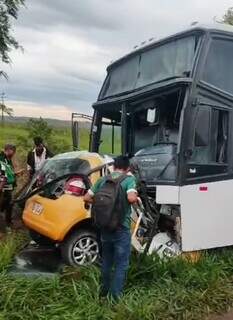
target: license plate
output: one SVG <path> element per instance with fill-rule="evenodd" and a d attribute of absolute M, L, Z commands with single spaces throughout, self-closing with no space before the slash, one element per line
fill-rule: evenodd
<path fill-rule="evenodd" d="M 43 210 L 43 206 L 42 205 L 38 203 L 34 203 L 32 208 L 32 212 L 37 215 L 40 215 L 41 214 Z"/>

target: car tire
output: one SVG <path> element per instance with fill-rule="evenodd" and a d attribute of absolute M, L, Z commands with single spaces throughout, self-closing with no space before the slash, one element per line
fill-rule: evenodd
<path fill-rule="evenodd" d="M 65 263 L 72 266 L 84 266 L 93 264 L 99 261 L 99 251 L 100 253 L 98 238 L 96 232 L 91 230 L 85 230 L 76 230 L 71 233 L 65 240 L 61 245 L 61 251 L 62 257 Z"/>
<path fill-rule="evenodd" d="M 37 244 L 41 246 L 51 246 L 53 243 L 50 239 L 40 234 L 33 230 L 29 230 L 29 234 L 32 240 Z"/>

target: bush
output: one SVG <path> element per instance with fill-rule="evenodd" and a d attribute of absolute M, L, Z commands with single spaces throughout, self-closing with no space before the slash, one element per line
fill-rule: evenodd
<path fill-rule="evenodd" d="M 33 138 L 40 136 L 43 140 L 46 146 L 55 154 L 70 151 L 72 150 L 71 141 L 71 137 L 67 133 L 67 129 L 61 130 L 63 129 L 55 129 L 49 126 L 45 119 L 40 118 L 38 119 L 29 119 L 26 124 L 27 135 L 18 137 L 19 152 L 21 153 L 26 150 L 30 150 L 33 145 Z"/>

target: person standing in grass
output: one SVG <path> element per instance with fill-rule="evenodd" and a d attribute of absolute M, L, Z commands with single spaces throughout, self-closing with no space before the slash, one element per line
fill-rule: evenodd
<path fill-rule="evenodd" d="M 114 166 L 114 170 L 109 176 L 101 178 L 95 184 L 87 193 L 84 197 L 84 201 L 89 204 L 93 204 L 94 208 L 97 195 L 106 185 L 108 179 L 118 180 L 121 186 L 122 194 L 122 199 L 121 197 L 123 212 L 117 212 L 120 218 L 117 227 L 113 230 L 106 228 L 100 228 L 102 249 L 102 265 L 101 269 L 102 279 L 100 296 L 105 297 L 109 294 L 114 300 L 118 300 L 122 293 L 127 271 L 128 270 L 131 247 L 131 204 L 138 202 L 136 187 L 136 178 L 129 172 L 130 168 L 130 163 L 128 158 L 124 156 L 120 156 L 115 159 Z"/>
<path fill-rule="evenodd" d="M 3 199 L 3 193 L 4 187 L 7 183 L 6 168 L 6 166 L 4 162 L 0 161 L 0 211 L 1 211 Z"/>
<path fill-rule="evenodd" d="M 35 137 L 34 140 L 34 149 L 28 153 L 27 160 L 27 167 L 30 177 L 31 177 L 39 170 L 40 170 L 46 160 L 47 159 L 53 157 L 53 155 L 48 148 L 44 146 L 43 139 L 40 137 Z"/>
<path fill-rule="evenodd" d="M 16 185 L 16 176 L 21 174 L 25 170 L 21 170 L 17 172 L 15 172 L 13 164 L 12 159 L 16 152 L 16 148 L 14 145 L 10 144 L 6 144 L 4 149 L 0 154 L 0 192 L 1 196 L 0 211 L 5 213 L 5 220 L 7 231 L 10 230 L 12 222 L 12 197 L 13 191 Z"/>

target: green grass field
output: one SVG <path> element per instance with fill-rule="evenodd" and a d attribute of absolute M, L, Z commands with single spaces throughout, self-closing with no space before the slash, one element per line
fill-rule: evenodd
<path fill-rule="evenodd" d="M 19 144 L 19 142 L 20 138 L 24 138 L 29 136 L 28 135 L 27 129 L 25 125 L 10 124 L 6 123 L 5 125 L 0 127 L 0 148 L 2 148 L 3 147 L 5 143 L 13 143 L 17 145 Z M 71 134 L 70 130 L 67 128 L 53 128 L 52 138 L 54 139 L 54 143 L 58 142 L 59 146 L 63 152 L 62 147 L 63 146 L 70 150 L 72 149 L 72 145 Z M 83 148 L 87 146 L 87 136 L 83 144 Z M 32 139 L 27 143 L 33 147 L 33 143 Z"/>
<path fill-rule="evenodd" d="M 21 158 L 25 159 L 27 153 L 29 149 L 33 147 L 33 143 L 32 138 L 28 137 L 28 134 L 26 126 L 21 124 L 10 124 L 6 123 L 4 126 L 0 126 L 0 151 L 6 143 L 12 143 L 18 146 L 18 154 Z M 63 152 L 72 151 L 72 143 L 71 130 L 68 128 L 52 128 L 53 130 L 51 140 L 46 142 L 48 146 L 55 154 Z M 100 148 L 100 152 L 104 154 L 105 153 L 111 154 L 112 152 L 111 142 L 112 140 L 111 130 L 105 128 L 101 137 L 102 142 Z M 90 133 L 88 129 L 83 128 L 80 133 L 80 146 L 81 150 L 88 150 L 89 146 L 89 135 Z M 120 154 L 121 145 L 120 140 L 120 131 L 115 129 L 115 143 L 114 154 Z M 27 148 L 21 145 L 21 139 L 27 139 Z"/>
<path fill-rule="evenodd" d="M 8 236 L 0 245 L 0 320 L 110 320 L 173 320 L 193 320 L 202 320 L 213 314 L 227 311 L 233 304 L 233 250 L 227 250 L 205 254 L 195 265 L 180 259 L 163 261 L 150 257 L 142 259 L 136 256 L 132 257 L 125 294 L 121 301 L 114 306 L 109 302 L 100 303 L 98 298 L 99 286 L 99 271 L 97 267 L 76 269 L 68 268 L 60 275 L 56 275 L 52 278 L 14 276 L 7 274 L 7 270 L 11 263 L 13 256 L 25 242 L 25 236 L 19 233 Z"/>
<path fill-rule="evenodd" d="M 19 137 L 26 136 L 27 132 L 25 127 L 21 125 L 15 125 L 5 124 L 5 125 L 0 127 L 0 148 L 2 148 L 5 143 L 17 143 L 18 136 Z"/>

